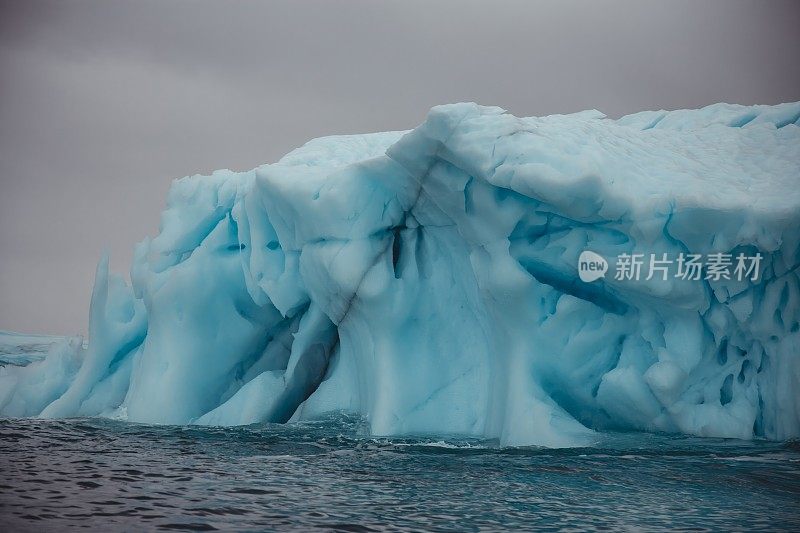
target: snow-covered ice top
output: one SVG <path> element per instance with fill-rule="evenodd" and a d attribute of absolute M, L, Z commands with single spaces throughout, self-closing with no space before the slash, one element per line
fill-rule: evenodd
<path fill-rule="evenodd" d="M 522 119 L 495 108 L 462 103 L 436 107 L 414 131 L 317 138 L 273 164 L 242 173 L 226 171 L 174 181 L 158 236 L 138 245 L 129 284 L 108 272 L 107 258 L 100 261 L 92 300 L 88 349 L 74 342 L 23 368 L 0 368 L 0 413 L 12 416 L 113 416 L 151 423 L 230 425 L 308 419 L 342 411 L 364 415 L 375 435 L 428 434 L 496 438 L 504 445 L 570 446 L 591 443 L 596 430 L 615 429 L 676 432 L 705 436 L 784 439 L 800 435 L 800 105 L 750 106 L 719 104 L 698 110 L 644 112 L 611 121 L 597 111 Z M 646 277 L 647 257 L 672 260 L 697 255 L 706 258 L 760 258 L 743 279 L 700 271 L 697 279 L 665 274 Z M 588 283 L 578 277 L 578 258 L 585 250 L 610 262 L 606 275 Z M 645 257 L 641 278 L 613 274 L 625 257 Z"/>

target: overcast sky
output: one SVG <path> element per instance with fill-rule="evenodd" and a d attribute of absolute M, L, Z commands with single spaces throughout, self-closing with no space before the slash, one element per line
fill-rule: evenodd
<path fill-rule="evenodd" d="M 113 269 L 127 274 L 134 243 L 155 232 L 171 179 L 224 167 L 242 171 L 273 160 L 311 138 L 331 134 L 404 129 L 418 125 L 431 105 L 463 100 L 498 105 L 518 115 L 552 114 L 596 108 L 614 117 L 644 109 L 697 107 L 720 101 L 748 104 L 800 101 L 800 2 L 787 1 L 463 2 L 315 1 L 311 2 L 81 1 L 0 1 L 0 328 L 28 332 L 85 333 L 94 267 L 104 248 L 111 251 Z"/>

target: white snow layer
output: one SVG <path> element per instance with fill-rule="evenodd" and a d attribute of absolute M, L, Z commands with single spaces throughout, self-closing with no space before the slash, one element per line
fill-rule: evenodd
<path fill-rule="evenodd" d="M 503 445 L 575 446 L 593 442 L 596 429 L 660 431 L 719 437 L 785 439 L 800 436 L 800 103 L 749 107 L 720 104 L 697 110 L 639 113 L 614 121 L 597 112 L 519 119 L 495 107 L 461 104 L 436 107 L 414 131 L 317 138 L 275 163 L 242 174 L 226 170 L 174 181 L 158 236 L 138 245 L 129 284 L 108 272 L 107 258 L 100 261 L 92 299 L 88 349 L 75 341 L 24 367 L 0 367 L 0 413 L 9 416 L 123 416 L 144 423 L 231 425 L 309 419 L 340 411 L 364 415 L 374 435 L 432 434 L 496 438 Z M 612 261 L 621 254 L 762 254 L 757 280 L 616 279 L 612 274 L 587 284 L 578 278 L 578 255 L 588 249 Z"/>

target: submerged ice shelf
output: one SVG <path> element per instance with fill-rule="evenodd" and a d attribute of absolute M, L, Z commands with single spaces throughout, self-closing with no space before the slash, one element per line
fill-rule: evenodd
<path fill-rule="evenodd" d="M 674 432 L 719 437 L 786 439 L 800 435 L 800 104 L 749 107 L 719 104 L 698 110 L 643 112 L 613 121 L 596 112 L 519 119 L 496 107 L 456 104 L 433 108 L 423 124 L 411 131 L 317 138 L 273 164 L 242 173 L 226 171 L 174 181 L 158 236 L 138 245 L 129 283 L 109 272 L 107 259 L 100 260 L 91 304 L 88 348 L 75 340 L 59 342 L 44 360 L 0 368 L 0 414 L 7 416 L 113 416 L 146 423 L 232 425 L 310 419 L 341 411 L 363 415 L 375 435 L 429 434 L 497 438 L 504 445 L 570 446 L 591 443 L 596 430 L 613 429 Z M 679 278 L 617 279 L 612 273 L 589 283 L 578 278 L 578 256 L 586 249 L 610 260 L 627 255 L 742 254 L 761 257 L 754 279 Z"/>

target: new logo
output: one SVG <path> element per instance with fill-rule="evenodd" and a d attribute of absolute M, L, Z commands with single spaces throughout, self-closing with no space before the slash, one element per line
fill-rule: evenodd
<path fill-rule="evenodd" d="M 585 250 L 580 255 L 578 261 L 578 272 L 580 280 L 587 283 L 603 278 L 608 269 L 608 263 L 603 257 L 596 253 L 591 251 Z"/>

